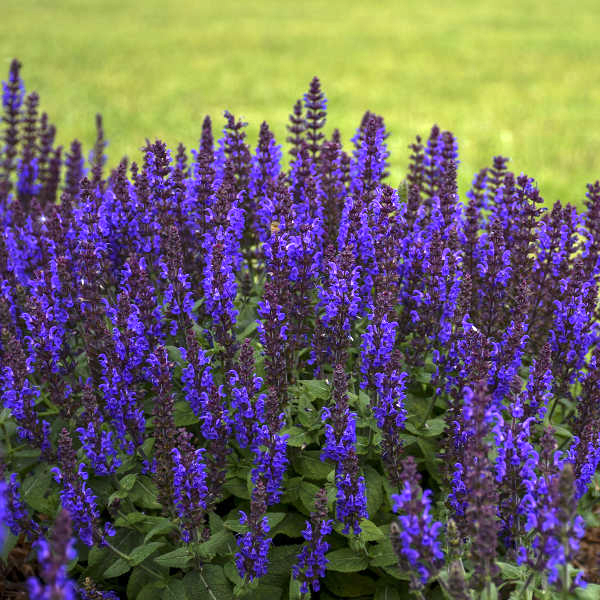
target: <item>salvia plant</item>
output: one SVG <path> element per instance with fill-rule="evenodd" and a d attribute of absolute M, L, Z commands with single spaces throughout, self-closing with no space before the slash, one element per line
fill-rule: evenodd
<path fill-rule="evenodd" d="M 125 159 L 108 171 L 103 121 L 97 117 L 97 141 L 87 156 L 78 140 L 63 149 L 35 93 L 26 94 L 17 60 L 12 62 L 3 90 L 2 145 L 0 155 L 0 451 L 0 540 L 3 564 L 24 547 L 29 576 L 20 583 L 31 599 L 192 599 L 425 598 L 461 600 L 599 598 L 600 590 L 573 566 L 598 493 L 597 467 L 600 462 L 600 334 L 598 306 L 600 275 L 600 182 L 588 186 L 582 210 L 558 202 L 548 209 L 531 177 L 512 173 L 501 155 L 477 174 L 464 200 L 457 195 L 458 144 L 452 133 L 434 126 L 428 138 L 411 143 L 407 176 L 397 189 L 388 183 L 388 132 L 382 117 L 367 111 L 348 147 L 337 130 L 326 134 L 327 102 L 318 77 L 292 109 L 286 155 L 265 122 L 255 149 L 247 142 L 246 123 L 227 111 L 220 134 L 206 116 L 197 148 L 169 148 L 160 140 L 146 141 L 141 165 Z"/>

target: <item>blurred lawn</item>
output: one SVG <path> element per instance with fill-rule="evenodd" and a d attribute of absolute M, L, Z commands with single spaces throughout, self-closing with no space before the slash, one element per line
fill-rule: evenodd
<path fill-rule="evenodd" d="M 23 61 L 26 88 L 40 92 L 43 106 L 58 127 L 61 144 L 79 136 L 89 149 L 93 139 L 93 116 L 97 112 L 104 114 L 111 165 L 124 153 L 136 158 L 146 137 L 195 145 L 204 113 L 211 114 L 220 129 L 225 107 L 250 122 L 249 138 L 254 145 L 260 121 L 268 120 L 280 141 L 284 141 L 287 114 L 314 74 L 321 78 L 329 101 L 328 130 L 337 125 L 348 140 L 366 108 L 383 115 L 391 132 L 393 184 L 405 174 L 409 144 L 417 132 L 425 136 L 434 122 L 458 135 L 461 158 L 461 188 L 464 192 L 474 172 L 498 153 L 512 157 L 512 168 L 535 176 L 546 199 L 582 202 L 586 182 L 600 178 L 600 44 L 598 40 L 600 1 L 514 0 L 495 2 L 409 0 L 402 2 L 365 1 L 187 0 L 1 0 L 0 67 L 4 76 L 13 55 Z"/>

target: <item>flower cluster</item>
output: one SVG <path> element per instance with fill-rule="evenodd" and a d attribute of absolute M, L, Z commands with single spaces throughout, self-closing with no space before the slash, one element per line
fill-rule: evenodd
<path fill-rule="evenodd" d="M 293 567 L 293 577 L 301 582 L 301 593 L 307 593 L 310 587 L 313 591 L 318 592 L 320 588 L 320 579 L 324 577 L 327 563 L 329 562 L 325 555 L 330 545 L 325 541 L 325 537 L 332 533 L 332 520 L 327 518 L 328 514 L 327 505 L 327 497 L 325 489 L 320 489 L 315 498 L 315 508 L 310 517 L 310 521 L 306 521 L 306 528 L 302 532 L 305 541 L 302 550 L 298 556 L 298 562 Z"/>
<path fill-rule="evenodd" d="M 186 587 L 197 574 L 209 585 L 251 586 L 267 598 L 272 581 L 283 581 L 270 559 L 281 545 L 303 594 L 335 585 L 336 557 L 355 553 L 365 586 L 376 573 L 386 586 L 401 570 L 409 574 L 411 591 L 419 598 L 439 586 L 456 599 L 491 593 L 509 578 L 498 562 L 519 563 L 528 576 L 507 582 L 523 598 L 538 584 L 570 594 L 584 580 L 570 576 L 600 460 L 600 183 L 590 184 L 579 208 L 558 203 L 548 209 L 531 177 L 511 172 L 508 159 L 498 156 L 475 176 L 464 200 L 458 194 L 459 145 L 453 134 L 434 125 L 428 137 L 413 142 L 406 179 L 396 188 L 389 185 L 389 133 L 382 117 L 367 110 L 348 145 L 338 130 L 326 130 L 328 101 L 318 77 L 292 109 L 289 125 L 289 168 L 271 127 L 263 122 L 255 148 L 248 143 L 246 123 L 227 111 L 222 133 L 213 135 L 213 120 L 205 117 L 197 149 L 171 149 L 161 140 L 147 141 L 140 164 L 124 159 L 110 171 L 103 119 L 96 119 L 96 141 L 90 153 L 76 139 L 64 151 L 35 93 L 26 94 L 18 61 L 13 61 L 3 87 L 0 159 L 0 465 L 0 542 L 8 531 L 36 544 L 41 578 L 30 583 L 32 597 L 73 597 L 64 566 L 72 555 L 69 535 L 62 528 L 67 514 L 77 541 L 95 550 L 81 553 L 76 572 L 90 578 L 79 593 L 86 598 L 106 597 L 91 579 L 122 583 L 114 573 L 134 569 L 127 592 L 136 596 L 142 575 Z M 110 572 L 101 563 L 111 552 L 120 559 Z M 45 541 L 60 504 L 55 541 Z M 187 572 L 204 562 L 208 572 Z M 146 552 L 165 553 L 162 562 Z"/>

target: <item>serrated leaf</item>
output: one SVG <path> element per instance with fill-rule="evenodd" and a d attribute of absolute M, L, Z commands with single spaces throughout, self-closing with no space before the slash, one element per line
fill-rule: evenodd
<path fill-rule="evenodd" d="M 178 548 L 172 551 L 153 558 L 154 562 L 164 567 L 185 568 L 192 559 L 193 557 L 188 548 Z"/>
<path fill-rule="evenodd" d="M 132 566 L 136 566 L 142 562 L 152 554 L 156 550 L 164 545 L 164 542 L 150 542 L 136 548 L 131 551 L 129 555 L 130 557 L 130 563 Z"/>
<path fill-rule="evenodd" d="M 336 571 L 346 573 L 352 573 L 364 570 L 368 567 L 368 561 L 366 557 L 353 551 L 349 548 L 342 548 L 326 554 L 326 557 L 329 561 L 326 566 L 328 571 Z"/>
<path fill-rule="evenodd" d="M 118 558 L 109 568 L 104 571 L 104 577 L 108 579 L 109 578 L 117 577 L 127 572 L 132 568 L 128 561 L 122 558 Z"/>

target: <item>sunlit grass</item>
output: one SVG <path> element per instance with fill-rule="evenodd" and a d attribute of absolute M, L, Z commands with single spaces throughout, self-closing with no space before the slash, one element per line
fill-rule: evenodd
<path fill-rule="evenodd" d="M 93 115 L 103 112 L 112 164 L 124 153 L 136 158 L 146 137 L 164 137 L 171 145 L 181 140 L 188 146 L 196 143 L 204 113 L 212 114 L 220 128 L 222 110 L 226 108 L 250 121 L 249 137 L 254 142 L 261 120 L 267 120 L 283 143 L 288 112 L 315 73 L 320 76 L 329 99 L 329 127 L 338 125 L 347 141 L 367 108 L 384 116 L 391 132 L 392 184 L 404 176 L 409 144 L 417 132 L 425 136 L 434 121 L 454 131 L 460 141 L 462 191 L 469 184 L 473 173 L 500 152 L 513 158 L 513 169 L 535 176 L 548 203 L 559 199 L 581 204 L 586 182 L 600 178 L 600 89 L 597 83 L 600 55 L 597 33 L 600 6 L 596 0 L 587 0 L 577 3 L 513 0 L 497 3 L 404 1 L 394 2 L 305 1 L 299 2 L 256 1 L 148 0 L 142 2 L 106 0 L 3 0 L 0 24 L 0 66 L 5 73 L 13 55 L 22 59 L 27 86 L 40 92 L 43 106 L 58 126 L 61 144 L 79 136 L 89 149 L 93 138 Z"/>

